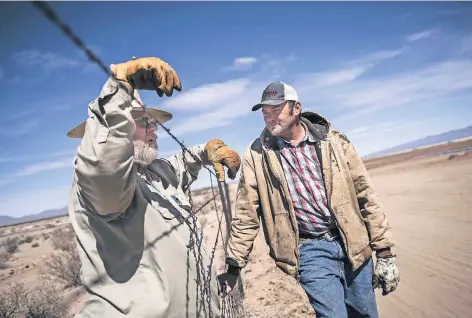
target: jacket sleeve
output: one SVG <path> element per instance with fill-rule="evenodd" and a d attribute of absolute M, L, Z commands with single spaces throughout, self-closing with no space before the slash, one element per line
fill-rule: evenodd
<path fill-rule="evenodd" d="M 187 149 L 199 160 L 197 160 L 190 154 L 186 151 L 182 151 L 165 159 L 171 164 L 174 169 L 179 181 L 179 186 L 181 190 L 186 194 L 187 192 L 193 182 L 197 179 L 199 172 L 203 166 L 211 165 L 204 150 L 205 144 L 201 144 Z"/>
<path fill-rule="evenodd" d="M 77 152 L 74 162 L 74 178 L 80 195 L 88 205 L 92 205 L 95 212 L 101 215 L 108 215 L 125 212 L 132 200 L 134 193 L 137 175 L 134 171 L 133 164 L 134 151 L 133 136 L 136 127 L 130 111 L 132 98 L 129 91 L 118 84 L 116 79 L 110 77 L 102 88 L 100 96 L 89 104 L 88 117 L 83 138 Z"/>
<path fill-rule="evenodd" d="M 242 168 L 236 198 L 235 210 L 232 217 L 231 228 L 227 250 L 226 263 L 231 266 L 240 267 L 245 267 L 248 261 L 248 257 L 253 247 L 254 241 L 259 231 L 260 225 L 260 204 L 254 164 L 249 146 L 242 161 Z"/>
<path fill-rule="evenodd" d="M 342 134 L 342 139 L 344 139 L 344 150 L 353 184 L 357 198 L 358 204 L 362 215 L 365 221 L 370 238 L 370 243 L 373 250 L 378 252 L 390 248 L 394 247 L 393 234 L 387 218 L 382 210 L 377 193 L 361 158 L 351 142 Z"/>

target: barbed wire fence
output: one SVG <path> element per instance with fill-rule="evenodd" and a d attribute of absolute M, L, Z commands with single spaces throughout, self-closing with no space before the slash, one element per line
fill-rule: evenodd
<path fill-rule="evenodd" d="M 190 186 L 186 189 L 191 209 L 189 215 L 183 218 L 182 222 L 178 225 L 171 228 L 153 241 L 148 243 L 144 248 L 147 249 L 153 246 L 159 239 L 168 234 L 184 223 L 189 227 L 191 234 L 188 246 L 198 248 L 192 248 L 193 256 L 197 262 L 197 288 L 196 292 L 200 301 L 196 309 L 196 313 L 202 313 L 205 315 L 200 317 L 214 317 L 211 308 L 211 285 L 215 254 L 219 241 L 226 252 L 227 238 L 229 234 L 229 224 L 231 220 L 230 207 L 229 190 L 226 182 L 223 187 L 219 181 L 219 192 L 215 194 L 215 188 L 213 184 L 213 177 L 217 176 L 211 169 L 204 165 L 202 161 L 194 154 L 172 133 L 168 127 L 157 121 L 158 125 L 176 142 L 178 143 L 182 150 L 182 156 L 185 166 L 188 167 L 188 161 L 186 154 L 190 155 L 193 159 L 209 172 L 212 193 L 212 197 L 195 210 Z M 31 1 L 31 4 L 43 14 L 50 22 L 61 30 L 80 50 L 84 52 L 88 59 L 96 65 L 108 76 L 113 76 L 112 72 L 108 69 L 99 57 L 88 48 L 85 44 L 73 31 L 67 24 L 63 22 L 55 11 L 47 3 L 40 1 Z M 202 229 L 199 229 L 196 215 L 211 202 L 214 202 L 214 207 L 217 217 L 218 227 L 210 258 L 210 263 L 206 269 L 202 261 L 202 249 L 204 246 Z M 229 295 L 221 299 L 221 318 L 237 318 L 243 315 L 244 308 L 243 304 L 244 292 L 241 276 L 234 291 Z M 219 211 L 216 201 L 217 196 L 221 197 L 223 212 Z M 226 218 L 226 238 L 224 238 L 224 232 L 222 228 L 223 216 Z M 132 96 L 135 101 L 145 109 L 144 105 Z M 97 284 L 102 280 L 99 277 L 96 282 Z M 120 86 L 124 87 L 123 83 L 117 82 Z M 186 259 L 189 261 L 189 254 Z M 191 252 L 189 247 L 188 254 Z"/>

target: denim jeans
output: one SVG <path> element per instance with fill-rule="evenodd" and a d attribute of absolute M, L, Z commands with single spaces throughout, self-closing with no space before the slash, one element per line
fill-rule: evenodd
<path fill-rule="evenodd" d="M 354 272 L 338 239 L 330 241 L 323 239 L 311 239 L 303 242 L 299 245 L 300 253 L 300 265 L 299 272 L 301 285 L 305 291 L 315 311 L 317 318 L 324 317 L 336 318 L 357 317 L 378 317 L 375 295 L 372 285 L 373 264 L 371 259 Z"/>

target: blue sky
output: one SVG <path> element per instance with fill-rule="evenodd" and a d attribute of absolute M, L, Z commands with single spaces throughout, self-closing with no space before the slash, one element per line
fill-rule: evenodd
<path fill-rule="evenodd" d="M 472 7 L 470 3 L 400 2 L 381 3 L 317 2 L 282 3 L 278 2 L 207 2 L 203 3 L 187 2 L 100 2 L 51 2 L 53 8 L 106 64 L 124 62 L 132 57 L 159 56 L 175 68 L 183 82 L 183 91 L 161 99 L 153 92 L 141 92 L 145 104 L 171 111 L 175 117 L 167 125 L 188 147 L 218 137 L 242 154 L 246 146 L 259 135 L 263 127 L 262 114 L 249 110 L 258 101 L 265 86 L 274 80 L 284 80 L 297 90 L 304 109 L 319 112 L 329 119 L 335 127 L 346 133 L 362 155 L 429 135 L 467 126 L 472 123 Z M 86 118 L 88 102 L 95 98 L 106 78 L 104 73 L 88 61 L 83 53 L 28 2 L 1 2 L 0 107 L 0 214 L 18 216 L 65 206 L 72 177 L 72 164 L 78 141 L 65 137 L 69 129 Z M 180 148 L 163 130 L 159 132 L 161 155 L 166 157 Z M 203 171 L 194 187 L 208 185 L 208 172 Z"/>

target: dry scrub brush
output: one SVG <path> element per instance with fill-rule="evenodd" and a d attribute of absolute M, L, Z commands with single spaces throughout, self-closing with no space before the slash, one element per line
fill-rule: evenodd
<path fill-rule="evenodd" d="M 55 287 L 52 284 L 44 282 L 41 286 L 36 288 L 28 293 L 27 298 L 25 306 L 25 311 L 26 317 L 31 318 L 62 318 L 67 317 L 68 312 L 68 308 L 61 297 L 61 292 Z"/>
<path fill-rule="evenodd" d="M 58 279 L 63 283 L 65 288 L 81 286 L 82 284 L 80 276 L 81 266 L 81 262 L 78 254 L 75 248 L 67 251 L 61 251 L 49 257 L 49 258 L 45 263 L 47 270 L 46 275 L 51 276 Z"/>
<path fill-rule="evenodd" d="M 65 288 L 81 286 L 82 284 L 80 276 L 81 266 L 80 258 L 77 252 L 74 233 L 72 227 L 69 225 L 68 227 L 57 229 L 52 234 L 52 242 L 55 248 L 58 249 L 45 263 L 47 270 L 45 274 L 59 279 L 63 283 Z"/>
<path fill-rule="evenodd" d="M 43 280 L 40 284 L 31 290 L 26 290 L 23 285 L 18 283 L 5 285 L 2 288 L 0 292 L 2 296 L 0 299 L 0 318 L 63 318 L 67 317 L 68 313 L 67 307 L 60 297 L 60 291 L 51 284 Z"/>
<path fill-rule="evenodd" d="M 7 284 L 9 285 L 4 285 L 1 291 L 0 306 L 0 318 L 10 318 L 19 317 L 21 314 L 24 306 L 22 303 L 27 293 L 21 284 Z"/>
<path fill-rule="evenodd" d="M 0 250 L 0 269 L 5 269 L 9 267 L 7 263 L 9 261 L 10 257 L 12 256 L 4 251 Z"/>
<path fill-rule="evenodd" d="M 75 234 L 71 225 L 69 224 L 68 226 L 59 228 L 51 232 L 51 238 L 54 248 L 59 250 L 68 251 L 75 248 Z"/>
<path fill-rule="evenodd" d="M 3 246 L 4 251 L 8 253 L 8 254 L 12 254 L 18 251 L 19 241 L 18 237 L 10 237 L 5 240 Z"/>

